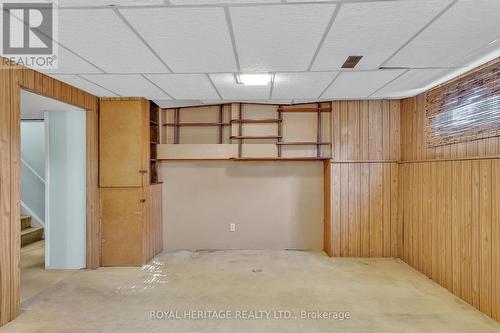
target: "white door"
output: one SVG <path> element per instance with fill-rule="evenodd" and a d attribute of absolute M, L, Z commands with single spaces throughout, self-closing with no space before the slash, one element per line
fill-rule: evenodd
<path fill-rule="evenodd" d="M 77 269 L 86 267 L 86 150 L 85 127 L 85 111 L 68 111 L 51 111 L 45 112 L 47 149 L 46 168 L 47 179 L 46 196 L 45 265 L 47 269 Z"/>

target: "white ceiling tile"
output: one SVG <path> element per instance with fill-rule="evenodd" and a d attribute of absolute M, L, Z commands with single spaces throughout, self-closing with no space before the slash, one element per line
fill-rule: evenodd
<path fill-rule="evenodd" d="M 342 6 L 313 65 L 314 70 L 339 70 L 349 55 L 364 56 L 355 69 L 376 69 L 426 24 L 432 20 L 451 0 L 419 0 L 417 1 L 397 1 L 362 3 L 347 3 Z"/>
<path fill-rule="evenodd" d="M 104 6 L 134 6 L 155 5 L 163 5 L 166 3 L 162 0 L 58 0 L 59 7 L 69 7 Z"/>
<path fill-rule="evenodd" d="M 48 69 L 42 71 L 45 73 L 102 73 L 99 69 L 70 52 L 59 45 L 58 50 L 58 64 L 57 68 Z"/>
<path fill-rule="evenodd" d="M 377 90 L 404 72 L 404 70 L 378 70 L 376 71 L 349 71 L 341 72 L 321 97 L 322 98 L 356 99 L 357 98 L 367 98 Z"/>
<path fill-rule="evenodd" d="M 387 63 L 387 66 L 438 67 L 454 66 L 469 54 L 495 40 L 500 39 L 500 0 L 461 0 L 456 3 L 444 14 L 439 18 Z"/>
<path fill-rule="evenodd" d="M 469 70 L 500 57 L 500 38 L 490 43 L 484 47 L 476 50 L 472 52 L 467 56 L 462 59 L 458 64 L 457 62 L 457 67 L 461 67 Z"/>
<path fill-rule="evenodd" d="M 208 78 L 206 74 L 154 74 L 150 75 L 147 75 L 148 78 L 176 99 L 218 99 L 219 96 Z"/>
<path fill-rule="evenodd" d="M 282 1 L 280 0 L 170 0 L 171 5 L 198 5 L 221 4 L 235 4 L 268 3 L 278 3 Z"/>
<path fill-rule="evenodd" d="M 120 18 L 110 9 L 87 9 L 83 10 L 73 9 L 61 9 L 59 13 L 59 39 L 62 44 L 104 70 L 105 72 L 118 73 L 129 73 L 140 72 L 144 73 L 169 72 L 166 68 Z"/>
<path fill-rule="evenodd" d="M 149 99 L 171 99 L 168 95 L 146 79 L 140 75 L 129 75 L 97 74 L 95 75 L 82 75 L 83 77 L 104 87 L 122 96 L 129 97 L 143 97 Z"/>
<path fill-rule="evenodd" d="M 124 9 L 120 11 L 148 43 L 171 68 L 175 72 L 225 72 L 237 71 L 237 68 L 230 37 L 223 8 L 171 8 L 137 9 Z"/>
<path fill-rule="evenodd" d="M 269 98 L 270 85 L 260 86 L 250 86 L 237 83 L 235 78 L 232 73 L 225 73 L 221 74 L 209 74 L 216 87 L 224 99 L 230 100 L 243 99 L 265 99 Z"/>
<path fill-rule="evenodd" d="M 308 73 L 277 73 L 275 76 L 272 97 L 274 99 L 295 99 L 318 98 L 327 86 L 337 74 L 337 72 L 312 72 Z"/>
<path fill-rule="evenodd" d="M 157 104 L 160 108 L 173 108 L 182 107 L 197 106 L 205 104 L 202 101 L 198 100 L 184 100 L 180 101 L 172 100 L 154 100 L 153 102 Z M 216 104 L 221 103 L 219 99 Z"/>
<path fill-rule="evenodd" d="M 292 103 L 292 99 L 268 99 L 264 100 L 252 100 L 251 102 L 255 103 L 266 104 L 290 104 Z"/>
<path fill-rule="evenodd" d="M 298 4 L 292 5 L 259 6 L 251 7 L 232 7 L 230 10 L 240 64 L 242 72 L 277 71 L 285 71 L 306 70 L 308 67 L 335 8 L 334 4 Z"/>
<path fill-rule="evenodd" d="M 105 89 L 97 85 L 79 77 L 75 75 L 55 74 L 50 74 L 48 75 L 58 80 L 66 83 L 80 89 L 99 97 L 116 97 L 117 95 L 111 91 Z"/>
<path fill-rule="evenodd" d="M 422 92 L 426 91 L 429 86 L 438 79 L 450 71 L 449 69 L 414 69 L 409 71 L 377 92 L 371 97 L 382 98 L 401 98 L 414 96 Z"/>

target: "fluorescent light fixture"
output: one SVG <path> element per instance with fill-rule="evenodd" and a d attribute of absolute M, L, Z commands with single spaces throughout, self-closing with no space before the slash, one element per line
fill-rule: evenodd
<path fill-rule="evenodd" d="M 271 82 L 271 75 L 269 74 L 240 74 L 238 75 L 240 84 L 252 86 L 267 85 Z"/>

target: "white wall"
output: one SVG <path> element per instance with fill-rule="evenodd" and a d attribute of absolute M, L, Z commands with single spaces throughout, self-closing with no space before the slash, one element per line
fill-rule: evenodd
<path fill-rule="evenodd" d="M 161 166 L 163 190 L 164 249 L 300 249 L 321 250 L 323 239 L 323 165 L 319 162 L 257 162 L 206 161 L 202 162 L 165 162 Z M 229 223 L 236 223 L 236 232 L 229 232 Z"/>
<path fill-rule="evenodd" d="M 45 217 L 45 125 L 44 121 L 21 121 L 20 128 L 20 143 L 22 163 L 20 165 L 20 180 L 21 202 L 25 205 L 26 209 L 22 206 L 21 210 L 23 214 L 32 215 L 32 222 L 43 226 Z"/>
<path fill-rule="evenodd" d="M 21 135 L 21 156 L 42 178 L 45 177 L 45 125 L 44 121 L 40 121 L 21 121 L 20 125 Z"/>

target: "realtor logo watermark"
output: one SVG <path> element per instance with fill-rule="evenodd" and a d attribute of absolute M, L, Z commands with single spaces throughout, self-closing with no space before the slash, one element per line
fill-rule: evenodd
<path fill-rule="evenodd" d="M 58 36 L 58 17 L 57 4 L 55 3 L 29 1 L 17 2 L 9 2 L 0 0 L 2 12 L 1 34 L 1 56 L 11 63 L 38 69 L 54 69 L 58 67 L 58 44 L 54 42 Z"/>

